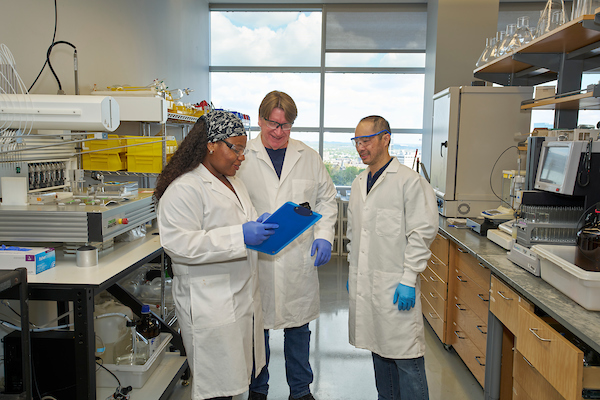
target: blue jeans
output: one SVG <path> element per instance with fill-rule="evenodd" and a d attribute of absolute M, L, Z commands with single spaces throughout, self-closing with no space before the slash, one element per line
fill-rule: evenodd
<path fill-rule="evenodd" d="M 429 400 L 428 389 L 425 372 L 424 357 L 409 359 L 388 359 L 372 353 L 375 374 L 375 378 L 378 395 L 378 400 Z"/>
<path fill-rule="evenodd" d="M 299 398 L 310 393 L 309 385 L 313 380 L 313 373 L 309 361 L 310 339 L 311 333 L 308 324 L 298 327 L 284 329 L 284 349 L 286 376 L 292 398 Z M 268 367 L 270 355 L 269 336 L 269 330 L 265 330 L 266 365 L 255 379 L 253 373 L 250 385 L 250 391 L 264 394 L 268 394 L 268 382 L 269 378 Z"/>

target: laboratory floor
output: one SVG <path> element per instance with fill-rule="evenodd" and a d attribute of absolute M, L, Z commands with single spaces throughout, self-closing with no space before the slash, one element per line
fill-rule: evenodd
<path fill-rule="evenodd" d="M 311 335 L 311 364 L 314 374 L 314 381 L 311 386 L 311 390 L 316 400 L 377 400 L 371 353 L 365 350 L 356 349 L 348 343 L 348 295 L 346 289 L 348 270 L 346 257 L 333 257 L 329 263 L 319 268 L 321 303 L 321 313 L 318 319 L 310 323 Z M 431 400 L 483 400 L 482 388 L 453 349 L 445 350 L 435 333 L 425 320 L 425 334 L 427 349 L 425 356 L 426 371 Z M 288 400 L 289 391 L 285 377 L 283 351 L 283 330 L 273 330 L 271 334 L 270 388 L 268 400 Z M 187 400 L 191 398 L 191 388 L 178 385 L 169 400 Z M 233 400 L 246 400 L 249 394 L 235 396 Z"/>

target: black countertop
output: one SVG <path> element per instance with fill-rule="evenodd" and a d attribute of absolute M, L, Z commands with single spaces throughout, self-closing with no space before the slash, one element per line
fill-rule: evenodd
<path fill-rule="evenodd" d="M 506 258 L 507 251 L 489 240 L 484 236 L 480 236 L 469 229 L 449 227 L 446 218 L 440 216 L 440 234 L 455 242 L 462 248 L 475 256 L 477 260 L 490 269 L 492 273 L 525 298 L 557 321 L 568 330 L 600 354 L 600 312 L 587 310 L 539 277 L 534 276 Z"/>

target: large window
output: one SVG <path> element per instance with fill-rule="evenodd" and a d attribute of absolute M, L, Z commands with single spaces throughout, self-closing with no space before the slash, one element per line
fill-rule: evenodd
<path fill-rule="evenodd" d="M 320 152 L 336 185 L 349 186 L 357 173 L 365 168 L 350 141 L 359 120 L 368 115 L 381 115 L 390 122 L 393 134 L 390 152 L 409 167 L 415 164 L 415 156 L 420 157 L 423 120 L 426 16 L 426 5 L 327 5 L 310 8 L 275 9 L 244 5 L 238 9 L 224 8 L 211 4 L 211 59 L 210 64 L 211 100 L 216 107 L 238 111 L 251 116 L 252 133 L 257 133 L 258 106 L 265 94 L 272 90 L 281 90 L 291 95 L 298 107 L 298 117 L 292 130 L 292 137 L 301 140 Z"/>

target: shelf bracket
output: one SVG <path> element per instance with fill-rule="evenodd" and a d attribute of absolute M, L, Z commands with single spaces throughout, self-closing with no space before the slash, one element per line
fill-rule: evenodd
<path fill-rule="evenodd" d="M 513 60 L 525 63 L 534 66 L 525 71 L 530 71 L 530 75 L 533 75 L 531 69 L 537 67 L 538 71 L 546 70 L 542 72 L 538 72 L 537 75 L 550 71 L 558 72 L 560 67 L 561 63 L 562 54 L 556 53 L 516 53 L 512 55 Z"/>
<path fill-rule="evenodd" d="M 585 20 L 585 18 L 582 22 L 582 26 L 587 29 L 593 30 L 600 31 L 600 13 L 596 14 L 594 20 Z"/>
<path fill-rule="evenodd" d="M 567 54 L 567 59 L 586 59 L 594 57 L 600 55 L 600 42 L 596 42 L 583 47 L 573 51 Z"/>

